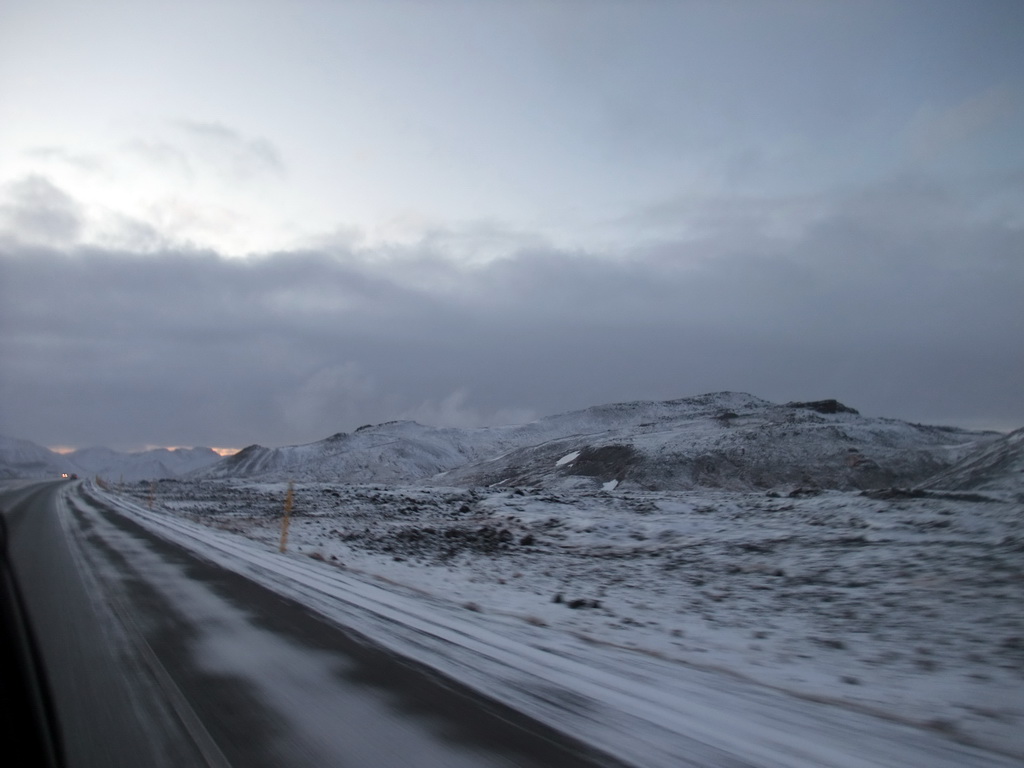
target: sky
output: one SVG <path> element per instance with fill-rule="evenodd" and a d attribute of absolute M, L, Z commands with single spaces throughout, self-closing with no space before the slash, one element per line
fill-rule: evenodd
<path fill-rule="evenodd" d="M 393 418 L 459 428 L 514 423 L 607 402 L 671 399 L 721 390 L 743 391 L 777 402 L 834 397 L 870 416 L 1007 431 L 1024 424 L 1024 3 L 861 0 L 664 1 L 235 0 L 9 0 L 0 6 L 0 434 L 56 447 L 295 445 Z"/>

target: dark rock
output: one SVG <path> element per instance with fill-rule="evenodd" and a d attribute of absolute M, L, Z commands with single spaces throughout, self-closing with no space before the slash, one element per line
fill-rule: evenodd
<path fill-rule="evenodd" d="M 626 445 L 608 445 L 595 448 L 588 447 L 583 448 L 575 461 L 565 467 L 569 473 L 578 476 L 621 479 L 626 476 L 630 467 L 637 461 L 638 457 L 634 447 Z"/>
<path fill-rule="evenodd" d="M 968 502 L 992 502 L 997 500 L 989 496 L 973 493 L 959 493 L 936 491 L 930 491 L 919 488 L 908 489 L 892 487 L 892 488 L 873 489 L 862 491 L 860 495 L 866 497 L 879 500 L 910 499 L 926 498 Z"/>
<path fill-rule="evenodd" d="M 859 415 L 858 411 L 843 404 L 834 399 L 825 399 L 825 400 L 802 402 L 791 402 L 786 404 L 787 407 L 809 410 L 824 414 L 849 413 Z"/>
<path fill-rule="evenodd" d="M 822 492 L 820 489 L 799 487 L 788 493 L 788 498 L 795 498 L 820 495 Z"/>

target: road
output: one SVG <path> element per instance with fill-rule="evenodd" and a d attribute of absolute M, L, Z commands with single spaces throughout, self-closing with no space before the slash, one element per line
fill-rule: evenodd
<path fill-rule="evenodd" d="M 541 724 L 385 650 L 235 573 L 225 571 L 152 534 L 84 493 L 82 482 L 33 483 L 0 494 L 10 536 L 10 556 L 45 662 L 69 766 L 387 766 L 459 767 L 620 765 Z"/>

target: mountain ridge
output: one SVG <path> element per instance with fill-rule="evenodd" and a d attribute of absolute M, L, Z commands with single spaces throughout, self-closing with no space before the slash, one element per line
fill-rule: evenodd
<path fill-rule="evenodd" d="M 715 487 L 734 490 L 788 486 L 851 489 L 920 484 L 996 438 L 1000 434 L 914 424 L 898 420 L 864 416 L 835 399 L 775 404 L 744 392 L 719 392 L 665 401 L 640 400 L 605 404 L 550 416 L 522 425 L 468 429 L 427 427 L 409 420 L 362 426 L 353 433 L 338 433 L 315 443 L 269 449 L 257 444 L 192 475 L 198 479 L 252 478 L 361 484 L 384 483 L 466 486 L 527 486 L 610 490 L 622 484 L 650 490 L 685 490 L 698 487 Z"/>
<path fill-rule="evenodd" d="M 498 486 L 609 491 L 621 486 L 650 490 L 687 490 L 698 488 L 737 490 L 793 488 L 850 490 L 889 487 L 936 487 L 935 482 L 966 488 L 963 474 L 1016 466 L 1022 440 L 1015 438 L 999 449 L 1009 435 L 911 423 L 895 419 L 865 416 L 835 399 L 774 403 L 746 393 L 726 391 L 662 401 L 640 400 L 604 404 L 545 417 L 525 424 L 475 428 L 429 427 L 408 419 L 361 426 L 352 432 L 337 432 L 315 443 L 269 448 L 255 443 L 228 457 L 219 457 L 210 449 L 158 450 L 126 455 L 98 447 L 60 456 L 26 441 L 0 441 L 0 476 L 14 477 L 19 471 L 44 475 L 70 471 L 132 481 L 164 478 L 223 479 L 469 487 Z M 1010 488 L 1019 486 L 1021 472 L 1011 473 L 1003 484 Z M 1003 460 L 983 458 L 990 445 Z M 1003 488 L 997 478 L 986 481 L 993 488 Z"/>
<path fill-rule="evenodd" d="M 213 463 L 221 458 L 214 450 L 204 447 L 168 449 L 160 448 L 134 453 L 125 453 L 99 446 L 93 446 L 65 453 L 58 453 L 27 440 L 0 436 L 0 479 L 22 478 L 58 477 L 64 474 L 80 474 L 84 476 L 100 476 L 132 482 L 182 476 Z"/>

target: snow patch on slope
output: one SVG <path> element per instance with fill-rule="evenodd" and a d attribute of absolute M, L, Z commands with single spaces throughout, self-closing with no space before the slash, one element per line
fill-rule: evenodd
<path fill-rule="evenodd" d="M 576 460 L 580 456 L 580 451 L 574 451 L 567 454 L 559 459 L 555 462 L 555 466 L 558 467 L 563 466 L 572 462 Z"/>

